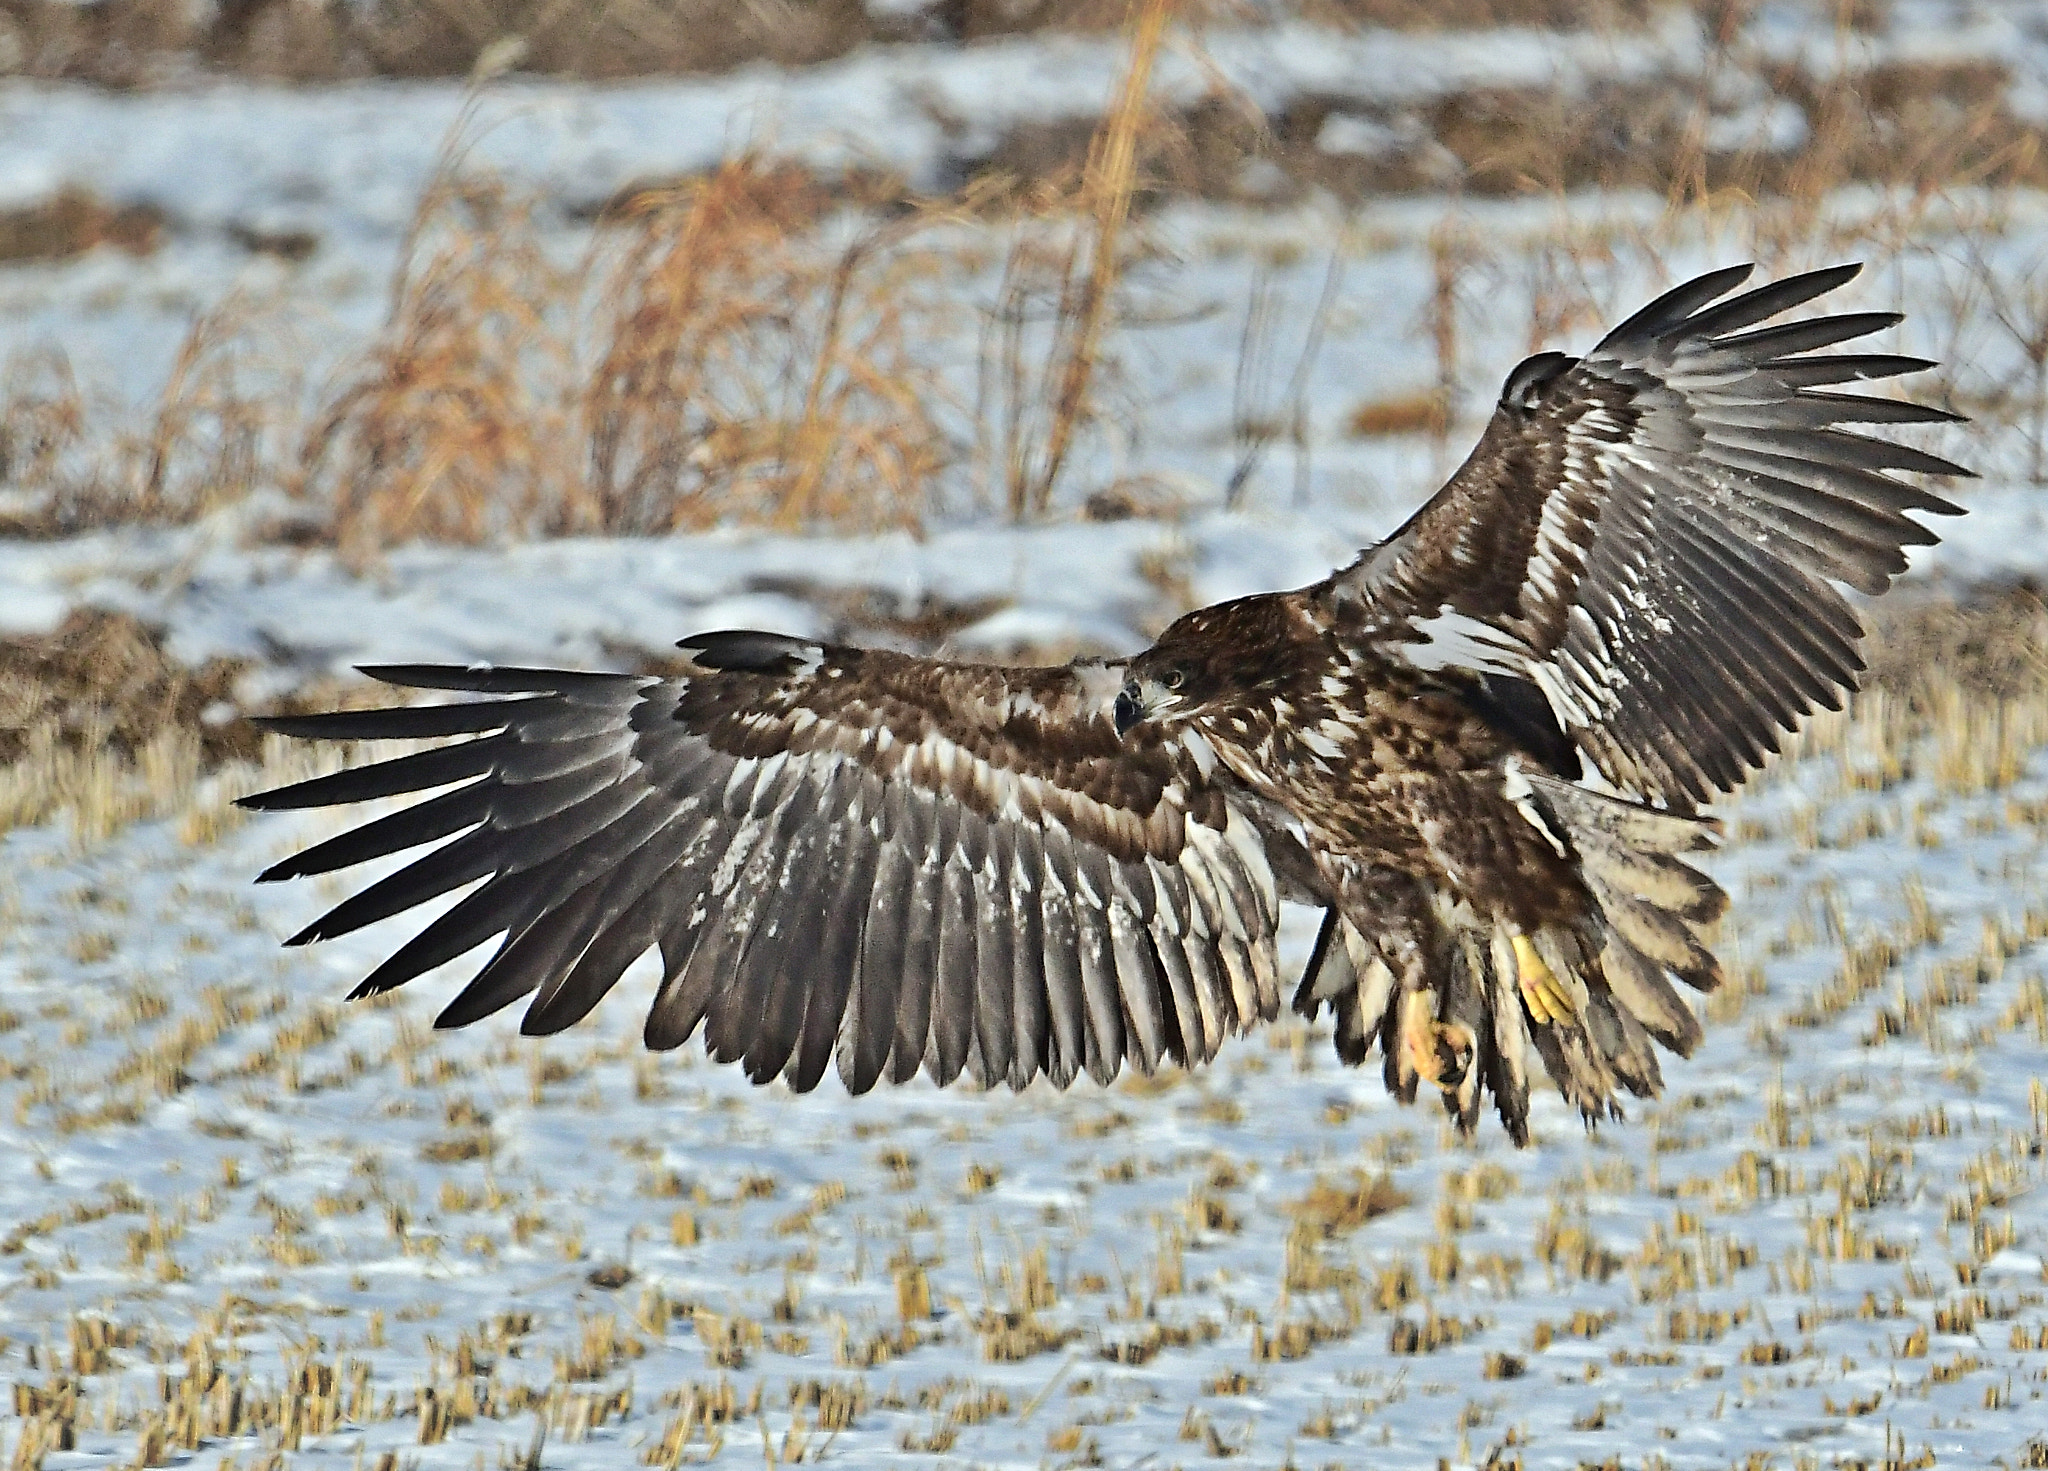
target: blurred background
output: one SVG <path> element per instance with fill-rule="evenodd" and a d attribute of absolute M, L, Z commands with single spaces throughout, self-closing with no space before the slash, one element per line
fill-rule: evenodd
<path fill-rule="evenodd" d="M 1768 273 L 1848 257 L 1869 262 L 1860 297 L 1913 310 L 1907 345 L 1949 364 L 1927 391 L 2004 430 L 1995 465 L 2038 478 L 2047 347 L 2034 230 L 2048 92 L 2039 9 L 2019 5 L 1355 0 L 1352 4 L 895 3 L 500 4 L 454 0 L 12 0 L 0 14 L 1 493 L 8 527 L 25 537 L 228 516 L 241 539 L 336 545 L 358 561 L 397 546 L 742 527 L 866 530 L 1320 504 L 1384 512 L 1454 461 L 1512 362 L 1540 345 L 1584 340 L 1626 303 L 1706 262 L 1755 258 Z"/>

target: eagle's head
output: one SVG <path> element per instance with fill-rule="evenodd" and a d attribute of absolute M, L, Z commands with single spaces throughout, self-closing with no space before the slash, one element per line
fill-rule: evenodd
<path fill-rule="evenodd" d="M 1112 705 L 1112 720 L 1120 738 L 1141 722 L 1178 713 L 1185 707 L 1192 695 L 1188 687 L 1191 666 L 1181 663 L 1160 663 L 1144 657 L 1127 665 L 1127 677 Z"/>
<path fill-rule="evenodd" d="M 1251 695 L 1274 676 L 1274 647 L 1287 631 L 1274 620 L 1280 610 L 1275 597 L 1254 597 L 1217 604 L 1188 614 L 1171 625 L 1153 646 L 1125 665 L 1126 678 L 1112 706 L 1112 719 L 1120 737 L 1145 720 L 1177 724 Z"/>

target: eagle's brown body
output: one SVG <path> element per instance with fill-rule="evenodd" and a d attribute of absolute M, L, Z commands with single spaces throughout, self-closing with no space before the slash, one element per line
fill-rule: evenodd
<path fill-rule="evenodd" d="M 1726 900 L 1686 859 L 1717 831 L 1697 810 L 1775 751 L 1781 734 L 1854 683 L 1860 626 L 1833 582 L 1879 593 L 1930 533 L 1905 513 L 1956 510 L 1897 473 L 1961 474 L 1957 466 L 1895 441 L 1838 427 L 1948 419 L 1914 404 L 1824 390 L 1926 367 L 1914 358 L 1815 352 L 1895 321 L 1869 313 L 1758 326 L 1849 279 L 1844 267 L 1724 299 L 1747 271 L 1723 271 L 1667 292 L 1579 359 L 1544 353 L 1517 368 L 1473 457 L 1401 530 L 1319 584 L 1190 612 L 1134 658 L 1030 670 L 964 665 L 739 631 L 686 640 L 691 669 L 675 680 L 520 669 L 370 670 L 390 683 L 485 696 L 465 703 L 278 720 L 283 730 L 333 738 L 473 737 L 249 799 L 253 806 L 307 806 L 444 790 L 275 866 L 266 878 L 323 872 L 439 839 L 449 841 L 333 909 L 295 938 L 336 935 L 482 880 L 367 978 L 357 994 L 391 988 L 498 935 L 499 947 L 441 1018 L 460 1026 L 531 994 L 523 1029 L 547 1033 L 575 1023 L 648 948 L 659 949 L 665 975 L 646 1024 L 649 1046 L 675 1047 L 701 1028 L 713 1056 L 809 1089 L 832 1063 L 853 1092 L 916 1074 L 1023 1085 L 1211 1058 L 1226 1036 L 1278 1011 L 1275 939 L 1282 898 L 1322 907 L 1323 928 L 1292 1000 L 1305 1016 L 1333 1013 L 1338 1055 L 1355 1064 L 1379 1048 L 1389 1089 L 1409 1099 L 1427 1082 L 1466 1129 L 1489 1093 L 1514 1139 L 1527 1141 L 1529 1085 L 1540 1068 L 1589 1121 L 1661 1086 L 1655 1045 L 1689 1054 L 1701 1028 L 1674 983 L 1708 990 L 1720 978 L 1706 936 Z"/>
<path fill-rule="evenodd" d="M 1389 870 L 1432 886 L 1445 886 L 1532 927 L 1576 889 L 1568 863 L 1504 798 L 1504 765 L 1511 757 L 1538 760 L 1452 684 L 1416 671 L 1380 650 L 1374 637 L 1313 591 L 1246 598 L 1192 613 L 1168 629 L 1146 659 L 1189 662 L 1191 701 L 1210 693 L 1215 705 L 1182 718 L 1214 747 L 1224 766 L 1251 790 L 1292 815 L 1309 833 L 1320 876 L 1341 908 L 1346 877 L 1360 866 Z"/>

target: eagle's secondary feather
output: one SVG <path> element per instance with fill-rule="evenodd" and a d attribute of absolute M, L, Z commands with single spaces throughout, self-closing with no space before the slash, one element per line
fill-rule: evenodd
<path fill-rule="evenodd" d="M 365 671 L 388 684 L 501 697 L 459 704 L 275 718 L 270 726 L 294 735 L 367 740 L 462 734 L 472 738 L 243 799 L 248 806 L 281 809 L 346 803 L 449 788 L 273 865 L 264 880 L 320 873 L 450 839 L 307 925 L 292 943 L 333 937 L 484 879 L 373 972 L 353 994 L 387 991 L 497 935 L 504 940 L 442 1016 L 462 1026 L 530 995 L 523 1030 L 550 1034 L 583 1017 L 642 952 L 659 946 L 665 977 L 646 1027 L 650 1046 L 675 1047 L 701 1024 L 719 1057 L 744 1061 L 751 1076 L 814 1087 L 832 1057 L 855 1089 L 926 1066 L 945 1081 L 966 1069 L 985 1082 L 1113 1076 L 1127 1054 L 1145 1066 L 1210 1058 L 1225 1036 L 1277 1011 L 1275 879 L 1247 816 L 1178 743 L 1121 740 L 1109 724 L 1098 669 L 1001 670 L 743 634 L 758 659 L 738 660 L 728 639 L 700 672 L 673 679 L 528 670 L 377 667 Z"/>
<path fill-rule="evenodd" d="M 332 937 L 466 889 L 353 993 L 388 991 L 495 938 L 497 946 L 440 1018 L 460 1026 L 526 999 L 523 1031 L 549 1034 L 575 1023 L 651 948 L 663 963 L 645 1042 L 668 1049 L 701 1032 L 712 1056 L 808 1090 L 833 1066 L 853 1093 L 916 1074 L 1022 1086 L 1202 1060 L 1280 1005 L 1275 944 L 1283 898 L 1324 906 L 1323 926 L 1293 1002 L 1305 1016 L 1332 1009 L 1339 1058 L 1358 1065 L 1378 1048 L 1389 1090 L 1410 1099 L 1427 1080 L 1463 1129 L 1489 1093 L 1515 1141 L 1526 1142 L 1534 1060 L 1590 1121 L 1661 1085 L 1656 1047 L 1689 1054 L 1702 1031 L 1681 990 L 1719 983 L 1708 933 L 1726 898 L 1688 859 L 1718 831 L 1695 810 L 1745 779 L 1814 708 L 1837 707 L 1861 669 L 1860 624 L 1840 588 L 1880 593 L 1933 534 L 1915 517 L 1959 509 L 1908 477 L 1962 475 L 1960 466 L 1867 429 L 1951 420 L 1943 410 L 1840 390 L 1931 366 L 1897 354 L 1826 352 L 1896 322 L 1876 312 L 1773 321 L 1850 280 L 1848 265 L 1732 295 L 1750 268 L 1718 271 L 1666 292 L 1577 358 L 1546 351 L 1513 371 L 1480 443 L 1448 483 L 1393 535 L 1315 586 L 1196 609 L 1131 660 L 1050 668 L 978 667 L 737 630 L 685 639 L 688 667 L 673 678 L 503 668 L 379 667 L 364 671 L 391 686 L 455 694 L 454 702 L 272 719 L 271 729 L 314 739 L 448 742 L 243 799 L 269 810 L 417 799 L 276 864 L 265 880 L 324 873 L 438 843 L 306 925 L 292 943 Z"/>

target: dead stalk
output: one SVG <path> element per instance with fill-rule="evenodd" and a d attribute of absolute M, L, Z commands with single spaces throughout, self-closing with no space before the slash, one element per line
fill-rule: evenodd
<path fill-rule="evenodd" d="M 1428 309 L 1428 321 L 1437 373 L 1437 410 L 1432 422 L 1433 455 L 1440 471 L 1448 467 L 1449 436 L 1456 410 L 1459 385 L 1459 348 L 1458 321 L 1459 287 L 1464 272 L 1471 262 L 1472 247 L 1453 221 L 1431 232 L 1432 293 Z"/>
<path fill-rule="evenodd" d="M 1255 402 L 1271 369 L 1270 282 L 1263 270 L 1256 276 L 1248 304 L 1234 391 L 1233 429 L 1240 441 L 1240 458 L 1225 486 L 1224 506 L 1236 508 L 1244 490 L 1273 441 L 1285 430 L 1296 449 L 1296 502 L 1305 503 L 1308 470 L 1307 385 L 1343 281 L 1344 246 L 1342 240 L 1331 252 L 1319 297 L 1281 403 L 1263 411 Z"/>
<path fill-rule="evenodd" d="M 1012 500 L 1012 516 L 1044 514 L 1086 407 L 1101 338 L 1117 278 L 1119 239 L 1128 217 L 1136 175 L 1137 143 L 1146 112 L 1146 95 L 1159 44 L 1174 7 L 1174 0 L 1132 0 L 1130 59 L 1110 112 L 1092 140 L 1082 191 L 1094 217 L 1088 274 L 1077 284 L 1070 274 L 1060 302 L 1054 356 L 1060 364 L 1059 383 L 1047 443 L 1038 471 Z"/>

